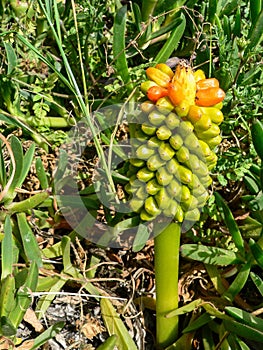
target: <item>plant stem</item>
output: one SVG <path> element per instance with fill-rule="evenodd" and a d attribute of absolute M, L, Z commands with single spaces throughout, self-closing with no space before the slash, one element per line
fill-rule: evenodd
<path fill-rule="evenodd" d="M 163 349 L 175 342 L 178 337 L 178 316 L 170 318 L 166 318 L 165 315 L 178 307 L 178 285 L 179 263 L 179 258 L 180 238 L 181 228 L 178 223 L 170 223 L 160 234 L 156 236 L 154 240 L 155 246 L 155 268 L 156 290 L 156 334 L 157 348 Z"/>

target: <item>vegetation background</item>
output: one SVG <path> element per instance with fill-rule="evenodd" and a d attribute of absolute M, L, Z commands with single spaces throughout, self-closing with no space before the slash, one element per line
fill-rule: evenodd
<path fill-rule="evenodd" d="M 127 126 L 124 122 L 111 139 L 112 129 L 105 130 L 97 136 L 94 127 L 94 113 L 104 107 L 132 101 L 137 102 L 144 100 L 139 86 L 146 78 L 144 69 L 158 62 L 165 62 L 171 57 L 187 59 L 193 68 L 202 68 L 208 77 L 217 77 L 226 94 L 223 110 L 225 119 L 221 127 L 223 140 L 217 151 L 218 163 L 212 174 L 213 182 L 208 203 L 199 222 L 181 237 L 180 285 L 180 336 L 176 343 L 166 349 L 259 349 L 263 341 L 262 301 L 263 291 L 263 230 L 263 189 L 262 63 L 263 0 L 154 1 L 49 0 L 9 1 L 1 0 L 0 5 L 1 26 L 0 37 L 0 144 L 0 219 L 1 269 L 0 312 L 0 349 L 115 349 L 153 349 L 155 344 L 153 243 L 145 237 L 145 232 L 139 231 L 132 248 L 104 248 L 78 236 L 62 216 L 58 193 L 65 183 L 58 181 L 66 178 L 68 165 L 72 159 L 67 151 L 72 145 L 69 137 L 71 128 L 84 117 L 93 137 L 77 164 L 76 179 L 86 209 L 118 232 L 125 232 L 131 225 L 133 218 L 113 214 L 100 200 L 97 194 L 104 186 L 94 187 L 94 169 L 106 146 L 122 157 L 118 141 L 128 136 Z M 122 167 L 111 173 L 102 167 L 110 187 L 104 195 L 110 200 L 116 188 L 120 189 L 128 180 Z M 96 122 L 103 131 L 105 115 L 97 113 Z"/>

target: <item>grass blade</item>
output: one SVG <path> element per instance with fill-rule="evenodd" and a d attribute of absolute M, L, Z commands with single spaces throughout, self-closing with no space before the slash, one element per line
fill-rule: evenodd
<path fill-rule="evenodd" d="M 186 25 L 185 15 L 182 15 L 182 21 L 171 33 L 171 35 L 155 58 L 154 61 L 158 63 L 165 62 L 166 62 L 171 55 L 173 51 L 177 49 L 178 46 L 184 32 Z"/>

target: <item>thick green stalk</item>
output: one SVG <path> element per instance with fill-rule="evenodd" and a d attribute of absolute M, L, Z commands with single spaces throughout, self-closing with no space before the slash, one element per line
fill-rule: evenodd
<path fill-rule="evenodd" d="M 172 344 L 178 338 L 178 316 L 170 318 L 165 318 L 166 314 L 175 309 L 178 308 L 178 284 L 179 262 L 179 254 L 180 242 L 181 226 L 176 223 L 170 223 L 160 234 L 156 236 L 154 240 L 155 246 L 155 268 L 156 290 L 156 335 L 157 347 L 160 349 L 164 348 Z"/>

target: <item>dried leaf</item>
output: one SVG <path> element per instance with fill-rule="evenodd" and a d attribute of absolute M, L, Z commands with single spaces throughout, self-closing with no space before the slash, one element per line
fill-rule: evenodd
<path fill-rule="evenodd" d="M 40 321 L 38 319 L 35 313 L 32 309 L 28 308 L 24 316 L 24 321 L 25 321 L 30 324 L 34 328 L 36 332 L 40 333 L 40 332 L 44 331 L 44 328 Z"/>

